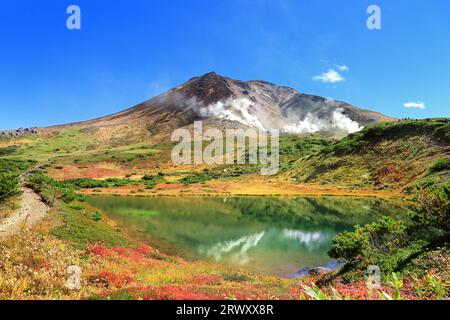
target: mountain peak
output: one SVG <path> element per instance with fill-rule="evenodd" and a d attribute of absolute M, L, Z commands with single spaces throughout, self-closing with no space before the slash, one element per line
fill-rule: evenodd
<path fill-rule="evenodd" d="M 219 75 L 214 71 L 210 71 L 212 72 L 209 72 L 201 76 L 200 75 L 200 79 L 202 77 L 220 77 L 220 75 Z"/>
<path fill-rule="evenodd" d="M 225 78 L 223 77 L 215 72 L 216 71 L 212 71 L 207 73 L 206 73 L 202 75 L 196 76 L 187 81 L 186 83 L 189 83 L 195 80 L 202 79 L 209 79 L 209 80 L 217 78 Z"/>
<path fill-rule="evenodd" d="M 210 72 L 199 77 L 194 78 L 189 81 L 181 87 L 178 91 L 179 93 L 188 98 L 194 97 L 200 101 L 207 105 L 218 102 L 219 101 L 228 99 L 229 97 L 233 95 L 233 91 L 230 89 L 229 84 L 226 78 L 221 76 L 214 72 Z"/>
<path fill-rule="evenodd" d="M 369 125 L 384 121 L 393 121 L 394 119 L 372 111 L 362 109 L 340 101 L 330 100 L 317 96 L 304 94 L 286 86 L 279 86 L 263 80 L 243 81 L 233 79 L 219 75 L 215 72 L 210 72 L 200 76 L 196 77 L 160 96 L 154 98 L 117 114 L 86 122 L 85 126 L 104 127 L 109 128 L 118 124 L 126 126 L 140 126 L 153 135 L 165 136 L 174 129 L 187 126 L 200 119 L 205 121 L 205 127 L 210 124 L 224 129 L 230 127 L 253 127 L 263 130 L 278 129 L 284 132 L 295 133 L 304 133 L 325 132 L 335 136 L 340 136 L 355 132 Z"/>

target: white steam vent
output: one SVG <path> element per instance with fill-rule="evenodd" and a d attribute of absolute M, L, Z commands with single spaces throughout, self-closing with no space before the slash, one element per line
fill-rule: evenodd
<path fill-rule="evenodd" d="M 220 101 L 216 103 L 200 109 L 200 113 L 202 117 L 215 116 L 225 120 L 238 122 L 247 126 L 257 128 L 265 131 L 266 129 L 258 117 L 250 113 L 249 109 L 252 104 L 249 100 L 244 98 L 240 99 L 234 99 L 230 98 L 224 102 Z"/>
<path fill-rule="evenodd" d="M 286 125 L 283 128 L 284 131 L 290 133 L 313 133 L 321 131 L 339 131 L 344 132 L 350 134 L 360 131 L 365 127 L 360 126 L 358 122 L 354 121 L 344 114 L 344 110 L 341 108 L 337 108 L 333 113 L 330 119 L 321 119 L 314 115 L 309 112 L 304 119 L 296 123 Z"/>

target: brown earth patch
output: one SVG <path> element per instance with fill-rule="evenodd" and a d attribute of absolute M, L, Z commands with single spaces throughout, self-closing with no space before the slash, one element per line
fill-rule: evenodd
<path fill-rule="evenodd" d="M 119 177 L 123 177 L 134 172 L 133 168 L 125 168 L 117 164 L 108 162 L 102 162 L 100 163 L 72 164 L 67 164 L 63 165 L 63 169 L 48 168 L 47 171 L 49 176 L 55 179 L 62 180 L 66 180 L 82 178 L 103 179 Z"/>

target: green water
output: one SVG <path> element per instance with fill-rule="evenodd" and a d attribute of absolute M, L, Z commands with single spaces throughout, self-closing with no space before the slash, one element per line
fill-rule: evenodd
<path fill-rule="evenodd" d="M 353 229 L 353 225 L 369 223 L 385 215 L 398 216 L 404 214 L 402 207 L 379 199 L 327 198 L 273 197 L 248 197 L 226 198 L 204 197 L 166 197 L 154 198 L 95 196 L 88 199 L 90 204 L 102 210 L 110 217 L 122 225 L 142 234 L 148 242 L 166 252 L 178 255 L 190 260 L 198 259 L 215 261 L 244 268 L 251 271 L 272 274 L 280 276 L 291 276 L 302 268 L 320 266 L 333 262 L 327 255 L 332 239 L 340 232 Z"/>

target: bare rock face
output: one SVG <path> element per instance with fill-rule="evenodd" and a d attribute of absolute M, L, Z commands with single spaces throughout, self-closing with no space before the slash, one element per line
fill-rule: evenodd
<path fill-rule="evenodd" d="M 360 130 L 365 126 L 395 119 L 369 110 L 362 109 L 341 101 L 331 100 L 318 96 L 301 93 L 291 88 L 277 85 L 264 81 L 243 81 L 227 78 L 212 72 L 200 77 L 196 77 L 181 85 L 163 94 L 117 114 L 77 124 L 71 124 L 85 127 L 106 128 L 116 127 L 127 128 L 143 128 L 153 136 L 166 136 L 174 129 L 190 125 L 197 120 L 201 120 L 208 125 L 224 128 L 230 127 L 251 127 L 263 130 L 277 129 L 287 133 L 305 133 L 326 132 L 335 135 L 346 135 Z"/>
<path fill-rule="evenodd" d="M 209 120 L 213 118 L 229 122 L 236 122 L 248 127 L 255 127 L 262 130 L 279 129 L 285 132 L 296 133 L 327 132 L 338 132 L 342 134 L 352 133 L 362 129 L 363 127 L 385 121 L 393 121 L 394 119 L 372 111 L 361 109 L 341 101 L 329 100 L 319 96 L 304 94 L 286 86 L 279 86 L 263 81 L 240 81 L 220 76 L 214 73 L 209 73 L 204 76 L 192 79 L 185 84 L 167 93 L 166 97 L 173 95 L 182 99 L 178 101 L 178 108 L 185 111 L 190 110 L 196 117 Z"/>
<path fill-rule="evenodd" d="M 14 138 L 26 136 L 36 134 L 38 133 L 38 129 L 37 127 L 33 127 L 31 128 L 20 128 L 16 130 L 4 132 L 0 132 L 0 137 L 3 137 Z"/>
<path fill-rule="evenodd" d="M 194 78 L 189 81 L 178 90 L 175 91 L 184 97 L 195 98 L 200 101 L 205 105 L 209 105 L 221 101 L 225 100 L 234 95 L 234 93 L 230 88 L 228 80 L 220 76 L 213 72 L 212 72 L 200 77 Z"/>

